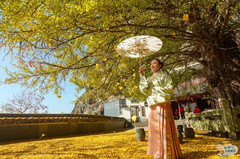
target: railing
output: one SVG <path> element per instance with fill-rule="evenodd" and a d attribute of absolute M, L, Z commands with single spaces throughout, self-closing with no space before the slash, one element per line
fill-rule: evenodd
<path fill-rule="evenodd" d="M 222 120 L 222 115 L 214 115 L 210 116 L 202 116 L 202 118 L 200 117 L 190 117 L 187 119 L 195 121 L 200 120 L 202 120 L 204 118 L 207 120 Z"/>
<path fill-rule="evenodd" d="M 205 119 L 212 120 L 222 120 L 222 115 L 215 115 L 211 116 L 205 116 Z"/>
<path fill-rule="evenodd" d="M 40 123 L 44 123 L 63 122 L 94 122 L 109 121 L 113 121 L 126 120 L 123 118 L 98 115 L 77 114 L 76 114 L 0 114 L 0 125 L 20 124 Z"/>

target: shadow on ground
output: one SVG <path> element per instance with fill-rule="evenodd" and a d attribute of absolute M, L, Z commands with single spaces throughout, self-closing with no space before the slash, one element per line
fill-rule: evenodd
<path fill-rule="evenodd" d="M 63 136 L 47 137 L 40 138 L 30 139 L 19 140 L 9 141 L 5 141 L 1 142 L 0 140 L 0 145 L 4 145 L 16 143 L 27 142 L 35 141 L 48 140 L 60 138 L 73 137 L 85 136 L 94 135 L 105 134 L 117 132 L 123 132 L 134 129 L 132 128 L 120 128 L 122 129 L 118 129 L 109 131 L 102 132 L 88 133 L 81 134 L 69 135 Z"/>
<path fill-rule="evenodd" d="M 205 158 L 216 155 L 218 153 L 214 151 L 190 151 L 192 152 L 187 152 L 183 154 L 183 158 L 181 159 L 200 159 Z"/>

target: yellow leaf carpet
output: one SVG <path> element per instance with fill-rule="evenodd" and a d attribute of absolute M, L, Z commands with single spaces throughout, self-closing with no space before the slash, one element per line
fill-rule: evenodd
<path fill-rule="evenodd" d="M 41 138 L 33 140 L 27 140 L 8 142 L 0 142 L 0 158 L 2 159 L 6 158 L 27 159 L 53 159 L 57 158 L 62 159 L 74 158 L 79 159 L 149 159 L 153 157 L 147 155 L 147 140 L 141 142 L 137 142 L 135 136 L 135 129 L 130 129 L 132 130 L 116 131 L 106 133 L 96 134 L 81 135 L 75 136 L 69 136 L 54 138 L 41 137 Z M 228 139 L 224 138 L 210 137 L 205 135 L 207 131 L 196 131 L 195 139 L 183 139 L 184 144 L 181 144 L 181 148 L 185 159 L 191 159 L 222 159 L 220 158 L 227 159 L 235 159 L 240 158 L 240 152 L 234 156 L 228 157 L 217 157 L 216 141 L 220 141 L 224 144 L 231 144 L 235 145 L 240 149 L 240 141 L 232 141 Z M 147 129 L 146 132 L 147 135 Z"/>

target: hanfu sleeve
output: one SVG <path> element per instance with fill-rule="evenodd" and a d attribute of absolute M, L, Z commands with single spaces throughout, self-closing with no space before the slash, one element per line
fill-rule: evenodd
<path fill-rule="evenodd" d="M 163 79 L 162 88 L 162 92 L 163 92 L 167 95 L 172 95 L 173 93 L 173 89 L 172 80 L 170 76 L 166 74 L 165 74 Z"/>
<path fill-rule="evenodd" d="M 152 91 L 152 85 L 150 82 L 149 84 L 147 80 L 144 76 L 140 75 L 140 81 L 139 86 L 140 90 L 142 93 L 143 94 L 147 96 L 151 95 Z"/>

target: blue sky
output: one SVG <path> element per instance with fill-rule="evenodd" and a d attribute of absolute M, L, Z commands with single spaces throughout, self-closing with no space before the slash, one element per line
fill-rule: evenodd
<path fill-rule="evenodd" d="M 61 98 L 58 98 L 53 92 L 47 93 L 49 94 L 44 95 L 45 99 L 42 104 L 48 106 L 48 113 L 71 113 L 71 112 L 74 107 L 74 103 L 71 102 L 77 99 L 77 97 L 75 95 L 75 85 L 72 84 L 68 82 L 66 82 L 65 87 L 64 86 L 65 90 L 64 92 L 61 92 Z M 25 87 L 21 88 L 20 85 L 16 84 L 8 85 L 4 84 L 0 84 L 0 105 L 2 105 L 8 101 L 8 100 L 12 99 L 15 94 L 19 94 L 26 89 Z M 3 61 L 3 58 L 5 54 L 1 49 L 0 51 L 0 66 L 4 67 L 5 66 L 6 66 L 11 69 L 11 65 L 9 64 L 10 58 L 11 57 L 5 57 Z M 3 81 L 6 77 L 5 71 L 0 67 L 0 81 Z M 82 94 L 80 93 L 78 96 L 79 96 Z"/>

